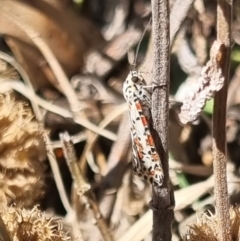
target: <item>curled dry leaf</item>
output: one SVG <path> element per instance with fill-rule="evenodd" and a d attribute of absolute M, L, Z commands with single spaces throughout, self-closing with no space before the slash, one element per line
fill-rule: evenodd
<path fill-rule="evenodd" d="M 223 49 L 224 45 L 218 41 L 215 41 L 212 46 L 210 53 L 210 59 L 207 63 L 203 68 L 200 76 L 197 82 L 192 85 L 187 93 L 183 102 L 179 116 L 180 120 L 183 124 L 192 123 L 197 120 L 207 100 L 213 98 L 216 92 L 220 90 L 223 86 L 224 82 L 224 78 L 220 64 L 223 58 Z"/>

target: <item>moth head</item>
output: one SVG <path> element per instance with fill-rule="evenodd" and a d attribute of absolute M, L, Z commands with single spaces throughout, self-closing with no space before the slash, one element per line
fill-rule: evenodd
<path fill-rule="evenodd" d="M 131 81 L 136 84 L 144 84 L 144 80 L 141 74 L 139 73 L 141 72 L 135 71 L 131 71 L 130 73 L 131 77 Z"/>

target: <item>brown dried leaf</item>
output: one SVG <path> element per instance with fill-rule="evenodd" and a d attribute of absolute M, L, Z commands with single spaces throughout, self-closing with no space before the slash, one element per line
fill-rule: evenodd
<path fill-rule="evenodd" d="M 197 82 L 192 85 L 189 90 L 186 94 L 185 99 L 181 108 L 181 111 L 179 115 L 179 119 L 183 124 L 192 123 L 197 120 L 207 100 L 213 98 L 216 92 L 220 90 L 223 86 L 224 82 L 224 78 L 220 64 L 221 60 L 222 60 L 223 50 L 224 45 L 216 40 L 211 47 L 210 54 L 210 59 L 207 63 L 203 68 L 200 76 Z"/>
<path fill-rule="evenodd" d="M 49 47 L 56 58 L 68 76 L 78 73 L 84 64 L 84 56 L 91 48 L 101 46 L 104 41 L 99 31 L 84 17 L 77 14 L 71 5 L 65 7 L 63 11 L 61 4 L 57 5 L 50 1 L 26 0 L 10 1 L 0 0 L 0 31 L 18 61 L 26 71 L 32 82 L 33 86 L 37 89 L 48 84 L 48 80 L 56 87 L 60 89 L 58 82 L 47 61 L 33 42 L 31 36 L 29 36 L 14 22 L 14 18 L 20 25 L 26 26 L 33 31 L 35 31 Z"/>

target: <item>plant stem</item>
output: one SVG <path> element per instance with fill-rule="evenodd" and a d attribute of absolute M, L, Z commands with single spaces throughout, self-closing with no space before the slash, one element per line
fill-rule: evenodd
<path fill-rule="evenodd" d="M 171 240 L 171 225 L 173 218 L 173 210 L 174 202 L 173 193 L 169 179 L 168 154 L 168 126 L 169 108 L 168 110 L 169 102 L 169 66 L 170 50 L 169 25 L 169 5 L 168 0 L 152 0 L 152 20 L 153 26 L 152 30 L 153 44 L 153 50 L 154 54 L 153 59 L 153 89 L 152 104 L 153 126 L 156 131 L 153 130 L 153 134 L 156 146 L 159 152 L 163 167 L 164 175 L 164 182 L 162 186 L 157 188 L 153 187 L 153 198 L 151 204 L 153 212 L 153 240 L 162 240 L 166 241 Z"/>
<path fill-rule="evenodd" d="M 230 229 L 230 225 L 229 202 L 227 186 L 227 169 L 226 171 L 227 163 L 226 134 L 226 108 L 227 96 L 229 77 L 230 53 L 231 43 L 231 32 L 232 10 L 232 0 L 218 0 L 217 13 L 217 40 L 224 44 L 225 48 L 222 57 L 221 66 L 225 80 L 224 86 L 220 91 L 216 93 L 214 100 L 213 123 L 213 162 L 215 182 L 215 191 L 216 207 L 219 223 L 218 221 L 219 231 L 219 240 L 224 241 L 231 241 Z"/>

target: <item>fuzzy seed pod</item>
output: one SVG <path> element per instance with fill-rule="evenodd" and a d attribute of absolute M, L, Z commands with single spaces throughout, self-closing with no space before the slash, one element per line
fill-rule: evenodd
<path fill-rule="evenodd" d="M 218 236 L 219 235 L 218 224 L 218 215 L 216 214 L 214 215 L 210 213 L 209 215 L 205 214 L 203 214 L 196 224 L 194 224 L 190 225 L 189 229 L 189 233 L 182 239 L 185 241 L 215 241 L 220 240 Z M 240 238 L 240 211 L 238 207 L 231 207 L 230 210 L 231 230 L 231 234 L 232 240 L 239 240 Z"/>
<path fill-rule="evenodd" d="M 67 233 L 62 230 L 62 224 L 59 220 L 52 218 L 48 218 L 39 210 L 36 205 L 32 210 L 28 210 L 20 208 L 15 207 L 11 206 L 1 210 L 1 215 L 2 219 L 7 231 L 7 233 L 12 241 L 26 241 L 24 240 L 33 241 L 66 241 L 71 240 Z M 2 231 L 3 227 L 0 227 L 0 233 L 4 233 Z"/>
<path fill-rule="evenodd" d="M 43 177 L 44 167 L 42 162 L 46 156 L 46 152 L 44 142 L 42 136 L 43 132 L 43 128 L 38 122 L 34 120 L 30 108 L 24 103 L 15 101 L 13 97 L 9 94 L 0 95 L 0 204 L 6 203 L 4 204 L 16 203 L 17 206 L 30 207 L 43 193 Z"/>

